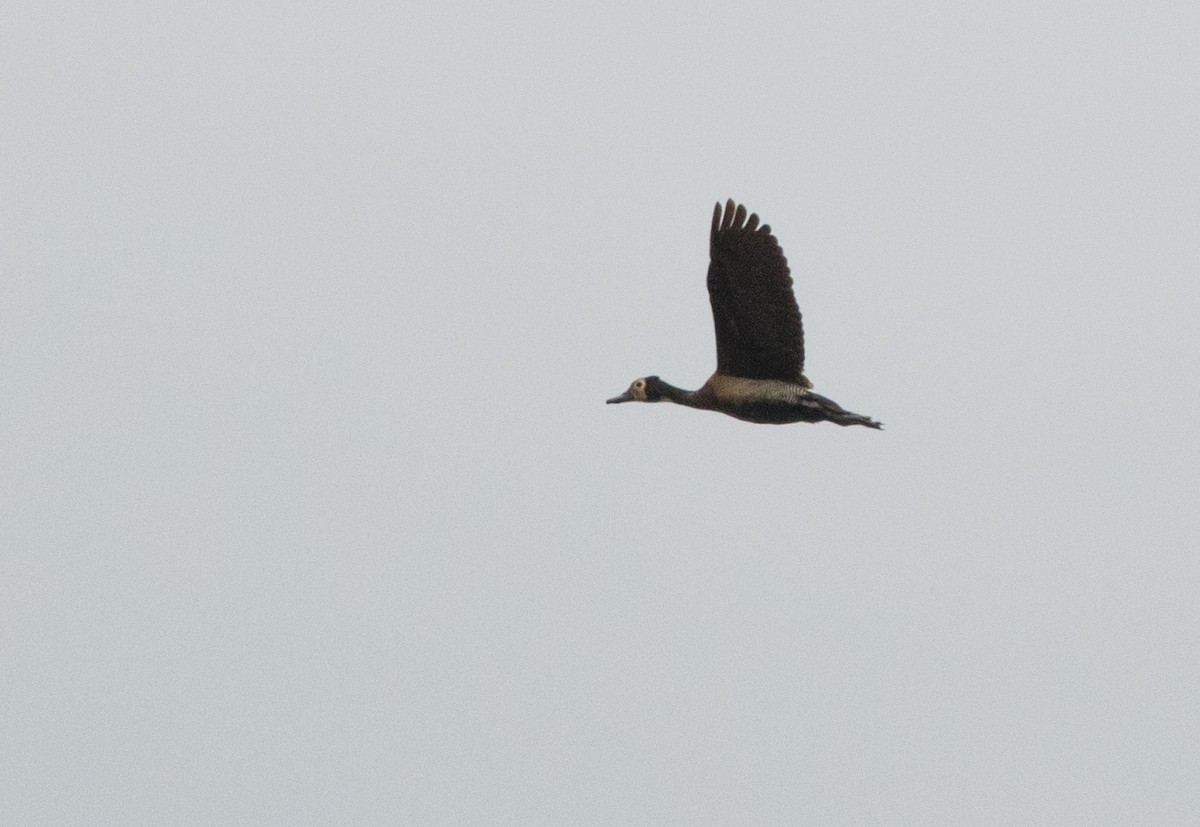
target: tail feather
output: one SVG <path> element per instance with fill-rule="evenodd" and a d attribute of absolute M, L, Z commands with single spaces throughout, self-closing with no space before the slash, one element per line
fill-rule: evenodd
<path fill-rule="evenodd" d="M 806 398 L 816 403 L 825 418 L 841 426 L 860 425 L 871 428 L 881 430 L 883 424 L 867 416 L 846 410 L 832 400 L 814 393 L 809 393 Z"/>
<path fill-rule="evenodd" d="M 874 420 L 867 416 L 850 412 L 845 412 L 839 416 L 831 418 L 840 426 L 860 425 L 874 429 L 882 430 L 882 423 Z"/>

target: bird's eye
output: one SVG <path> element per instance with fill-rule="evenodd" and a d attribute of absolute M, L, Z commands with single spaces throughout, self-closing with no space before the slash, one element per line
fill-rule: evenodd
<path fill-rule="evenodd" d="M 641 380 L 639 380 L 635 382 L 635 387 L 640 388 L 644 387 L 644 382 Z"/>

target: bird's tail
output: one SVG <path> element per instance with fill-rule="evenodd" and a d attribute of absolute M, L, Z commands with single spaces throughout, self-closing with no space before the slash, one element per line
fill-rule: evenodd
<path fill-rule="evenodd" d="M 875 429 L 882 429 L 882 423 L 876 421 L 869 417 L 846 410 L 832 400 L 814 393 L 810 392 L 806 398 L 818 406 L 822 414 L 823 418 L 842 426 L 859 425 Z"/>
<path fill-rule="evenodd" d="M 847 411 L 843 411 L 832 416 L 830 420 L 841 426 L 860 425 L 875 429 L 882 429 L 882 423 L 874 420 L 867 416 Z"/>

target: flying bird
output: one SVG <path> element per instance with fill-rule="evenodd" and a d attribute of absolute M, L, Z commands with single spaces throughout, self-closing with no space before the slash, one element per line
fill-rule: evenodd
<path fill-rule="evenodd" d="M 768 225 L 759 225 L 759 217 L 728 199 L 724 209 L 717 202 L 712 219 L 707 282 L 714 323 L 717 353 L 717 370 L 699 390 L 689 391 L 672 386 L 655 375 L 635 379 L 624 393 L 606 401 L 610 403 L 666 401 L 698 409 L 718 411 L 748 422 L 774 424 L 829 421 L 843 426 L 860 425 L 880 430 L 883 425 L 867 416 L 847 411 L 831 400 L 812 392 L 812 383 L 803 375 L 804 349 L 802 324 L 785 255 Z"/>

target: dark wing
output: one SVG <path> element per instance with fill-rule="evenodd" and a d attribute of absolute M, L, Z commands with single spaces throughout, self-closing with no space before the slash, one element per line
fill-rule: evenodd
<path fill-rule="evenodd" d="M 710 246 L 710 264 L 707 279 L 716 337 L 718 374 L 755 379 L 776 379 L 810 384 L 803 376 L 804 350 L 801 317 L 794 295 L 786 259 L 768 224 L 760 227 L 757 214 L 748 215 L 744 207 L 728 200 L 723 214 L 719 202 L 714 210 Z"/>

